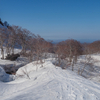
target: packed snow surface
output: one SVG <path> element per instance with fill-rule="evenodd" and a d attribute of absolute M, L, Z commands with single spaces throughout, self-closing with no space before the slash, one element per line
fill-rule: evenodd
<path fill-rule="evenodd" d="M 100 84 L 95 83 L 80 76 L 79 76 L 73 72 L 69 70 L 63 70 L 59 67 L 55 67 L 52 63 L 51 61 L 47 60 L 43 65 L 43 67 L 41 67 L 41 65 L 35 63 L 35 62 L 28 64 L 21 68 L 17 71 L 16 78 L 14 81 L 6 83 L 0 82 L 0 100 L 100 100 Z M 29 77 L 26 76 L 28 75 Z"/>

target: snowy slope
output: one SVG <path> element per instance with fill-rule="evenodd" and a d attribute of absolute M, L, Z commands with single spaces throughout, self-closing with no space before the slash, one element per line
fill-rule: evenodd
<path fill-rule="evenodd" d="M 17 76 L 20 75 L 19 79 L 18 77 L 15 81 L 14 81 L 7 83 L 0 82 L 0 100 L 100 100 L 100 84 L 97 84 L 91 81 L 77 75 L 71 71 L 69 70 L 62 70 L 61 68 L 57 67 L 55 67 L 49 60 L 45 62 L 43 66 L 45 67 L 41 67 L 40 65 L 35 65 L 34 63 L 31 63 L 19 69 L 17 73 Z M 30 79 L 29 80 L 26 76 L 22 78 L 21 75 L 24 75 L 23 71 L 25 68 L 26 72 L 29 72 L 28 76 L 29 74 Z M 36 67 L 38 66 L 38 70 L 36 72 Z"/>
<path fill-rule="evenodd" d="M 79 68 L 80 70 L 80 74 L 81 76 L 81 72 L 83 69 L 85 65 L 85 68 L 82 74 L 82 76 L 96 82 L 99 82 L 100 84 L 100 54 L 92 54 L 90 55 L 92 60 L 90 60 L 90 65 L 89 62 L 86 66 L 85 63 L 85 62 L 89 61 L 85 58 L 86 56 L 87 55 L 82 55 L 78 57 L 78 61 L 77 62 L 74 66 L 74 72 L 78 74 L 79 72 Z M 68 69 L 71 70 L 72 70 L 72 66 L 69 66 Z"/>

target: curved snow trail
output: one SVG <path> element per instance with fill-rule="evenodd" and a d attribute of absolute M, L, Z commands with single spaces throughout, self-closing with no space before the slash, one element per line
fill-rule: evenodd
<path fill-rule="evenodd" d="M 8 83 L 4 83 L 0 82 L 0 100 L 100 100 L 100 84 L 97 84 L 91 81 L 79 76 L 72 72 L 68 70 L 62 70 L 61 68 L 57 67 L 56 67 L 50 62 L 46 62 L 44 65 L 44 67 L 37 70 L 39 71 L 35 72 L 34 72 L 30 74 L 31 78 L 32 79 L 19 83 L 13 82 L 6 84 Z"/>

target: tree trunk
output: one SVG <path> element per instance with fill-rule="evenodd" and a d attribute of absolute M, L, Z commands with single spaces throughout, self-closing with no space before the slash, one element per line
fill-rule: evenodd
<path fill-rule="evenodd" d="M 2 45 L 1 47 L 1 51 L 2 59 L 4 59 L 4 50 Z"/>

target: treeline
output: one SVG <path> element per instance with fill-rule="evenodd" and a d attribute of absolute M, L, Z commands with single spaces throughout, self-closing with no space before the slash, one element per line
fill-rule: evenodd
<path fill-rule="evenodd" d="M 33 33 L 26 29 L 21 28 L 23 27 L 15 26 L 10 26 L 7 28 L 0 28 L 0 44 L 2 59 L 4 59 L 4 47 L 6 50 L 7 55 L 12 54 L 14 54 L 14 49 L 15 47 L 19 47 L 19 45 L 22 49 L 23 50 L 19 53 L 22 55 L 29 57 L 30 60 L 32 60 L 33 56 L 36 55 L 36 58 L 37 60 L 40 59 L 41 55 L 45 52 L 49 52 L 48 51 L 50 48 L 52 44 L 49 42 L 48 42 L 41 37 L 41 36 L 33 34 Z"/>
<path fill-rule="evenodd" d="M 72 71 L 73 69 L 74 64 L 78 61 L 77 60 L 78 56 L 83 54 L 81 53 L 83 52 L 81 43 L 76 40 L 72 39 L 68 39 L 70 40 L 63 41 L 57 44 L 55 48 L 55 53 L 57 54 L 56 61 L 56 65 L 66 68 L 68 65 L 72 64 Z M 65 66 L 64 64 L 65 62 Z"/>
<path fill-rule="evenodd" d="M 86 43 L 82 44 L 83 46 L 84 54 L 91 54 L 96 53 L 100 53 L 100 40 L 96 40 L 98 41 L 95 41 L 91 43 Z"/>
<path fill-rule="evenodd" d="M 2 59 L 4 59 L 4 51 L 6 50 L 7 55 L 9 55 L 14 54 L 14 50 L 15 46 L 17 48 L 20 46 L 22 48 L 20 54 L 21 55 L 25 56 L 29 58 L 29 61 L 32 61 L 33 59 L 33 57 L 36 61 L 40 60 L 41 61 L 47 57 L 47 53 L 53 53 L 55 56 L 56 60 L 55 65 L 67 67 L 67 65 L 71 64 L 73 71 L 73 67 L 76 62 L 77 62 L 78 56 L 88 54 L 96 53 L 100 53 L 100 41 L 96 41 L 92 43 L 83 43 L 83 44 L 78 41 L 73 39 L 69 39 L 58 43 L 57 44 L 53 44 L 51 41 L 47 41 L 40 36 L 34 34 L 28 30 L 18 26 L 8 26 L 8 28 L 0 28 L 0 44 Z M 64 62 L 66 62 L 65 65 L 64 64 L 63 66 Z"/>
<path fill-rule="evenodd" d="M 54 52 L 55 50 L 55 54 L 57 54 L 56 56 L 56 60 L 55 65 L 61 66 L 63 68 L 67 68 L 68 66 L 72 66 L 72 71 L 74 70 L 74 66 L 77 62 L 78 61 L 78 57 L 81 55 L 86 55 L 86 59 L 84 60 L 87 60 L 89 65 L 91 57 L 90 55 L 96 53 L 100 53 L 100 41 L 98 40 L 99 41 L 95 41 L 92 43 L 81 43 L 78 41 L 73 39 L 69 39 L 64 41 L 63 41 L 55 45 Z M 88 63 L 85 63 L 85 67 L 86 65 Z"/>

